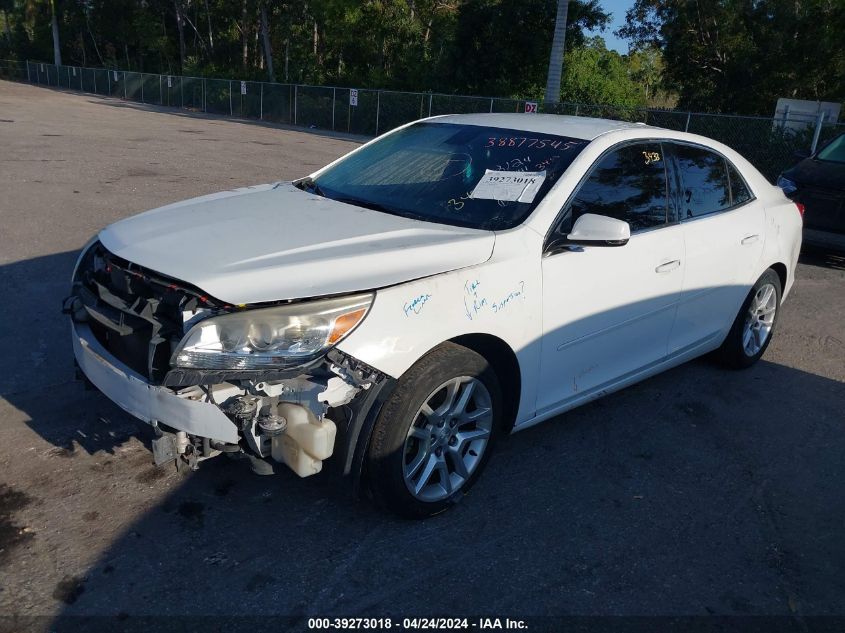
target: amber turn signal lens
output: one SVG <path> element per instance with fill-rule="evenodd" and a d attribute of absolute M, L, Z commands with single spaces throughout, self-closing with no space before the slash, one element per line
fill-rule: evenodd
<path fill-rule="evenodd" d="M 362 320 L 366 312 L 367 308 L 360 308 L 336 318 L 327 342 L 332 345 L 341 339 Z"/>

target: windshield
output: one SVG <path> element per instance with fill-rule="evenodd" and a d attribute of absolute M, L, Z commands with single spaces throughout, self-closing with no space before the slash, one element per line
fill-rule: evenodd
<path fill-rule="evenodd" d="M 826 161 L 841 163 L 845 163 L 845 133 L 836 138 L 816 155 L 816 159 Z"/>
<path fill-rule="evenodd" d="M 415 219 L 488 230 L 501 230 L 516 226 L 528 216 L 588 142 L 584 140 L 502 128 L 427 122 L 416 124 L 392 134 L 343 160 L 313 180 L 303 181 L 303 185 L 326 197 Z"/>

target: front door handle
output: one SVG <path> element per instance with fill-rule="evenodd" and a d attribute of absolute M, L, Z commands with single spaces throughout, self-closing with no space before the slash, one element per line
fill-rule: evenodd
<path fill-rule="evenodd" d="M 680 260 L 671 260 L 673 261 L 666 262 L 660 265 L 655 268 L 655 272 L 660 273 L 665 273 L 675 269 L 679 267 L 681 263 Z"/>
<path fill-rule="evenodd" d="M 759 240 L 759 235 L 755 234 L 747 236 L 741 240 L 741 245 L 745 246 L 753 244 Z"/>

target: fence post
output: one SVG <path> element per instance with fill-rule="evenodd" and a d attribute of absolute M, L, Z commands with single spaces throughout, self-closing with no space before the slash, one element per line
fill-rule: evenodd
<path fill-rule="evenodd" d="M 294 97 L 293 101 L 294 101 L 293 105 L 294 115 L 294 125 L 298 124 L 297 123 L 297 103 L 298 89 L 298 85 L 294 85 Z"/>
<path fill-rule="evenodd" d="M 160 99 L 160 105 L 164 105 L 163 94 L 162 80 L 162 76 L 160 75 L 159 76 Z"/>
<path fill-rule="evenodd" d="M 140 73 L 141 94 L 142 102 L 143 103 L 145 103 L 144 96 L 144 82 L 143 73 Z"/>
<path fill-rule="evenodd" d="M 688 112 L 687 115 L 685 127 L 684 131 L 688 133 L 689 127 L 691 116 L 691 112 Z"/>
<path fill-rule="evenodd" d="M 334 132 L 335 128 L 335 117 L 336 95 L 336 87 L 333 87 L 333 92 L 332 113 L 332 129 Z"/>
<path fill-rule="evenodd" d="M 429 100 L 428 117 L 431 117 L 432 113 L 432 103 L 433 95 L 431 92 L 429 95 Z"/>
<path fill-rule="evenodd" d="M 107 80 L 108 94 L 110 97 L 111 93 L 111 74 L 110 76 L 108 69 L 107 72 Z"/>
<path fill-rule="evenodd" d="M 179 77 L 180 91 L 180 107 L 184 109 L 184 105 L 183 84 L 183 77 L 181 76 Z"/>
<path fill-rule="evenodd" d="M 204 77 L 202 81 L 202 86 L 203 112 L 206 112 L 206 80 Z"/>
<path fill-rule="evenodd" d="M 489 112 L 491 113 L 493 112 L 494 102 L 493 98 L 491 98 L 490 101 L 490 107 Z"/>
<path fill-rule="evenodd" d="M 820 111 L 817 116 L 815 129 L 811 147 L 810 152 L 811 155 L 815 154 L 820 136 L 821 131 L 824 119 L 826 118 L 826 112 Z"/>
<path fill-rule="evenodd" d="M 27 82 L 30 83 L 31 83 L 30 67 L 30 63 L 28 59 L 26 62 L 27 74 Z"/>
<path fill-rule="evenodd" d="M 260 120 L 263 120 L 263 82 L 261 82 L 260 85 Z"/>
<path fill-rule="evenodd" d="M 94 94 L 97 94 L 96 83 L 96 70 L 92 70 L 93 78 L 93 82 Z"/>
<path fill-rule="evenodd" d="M 232 80 L 230 80 L 229 83 L 229 96 L 230 112 L 230 116 L 233 116 L 232 95 Z"/>
<path fill-rule="evenodd" d="M 70 89 L 70 81 L 71 71 L 69 65 L 67 68 L 67 81 L 68 89 Z"/>
<path fill-rule="evenodd" d="M 786 103 L 784 110 L 784 111 L 782 118 L 781 127 L 782 131 L 786 126 L 786 122 L 787 123 L 790 111 L 790 105 Z"/>
<path fill-rule="evenodd" d="M 579 112 L 580 104 L 576 104 L 574 116 L 579 116 Z"/>
<path fill-rule="evenodd" d="M 377 91 L 377 105 L 376 118 L 375 135 L 378 136 L 379 123 L 380 107 L 380 91 Z"/>
<path fill-rule="evenodd" d="M 126 76 L 126 71 L 123 71 L 123 78 L 124 96 L 125 101 L 127 98 Z"/>

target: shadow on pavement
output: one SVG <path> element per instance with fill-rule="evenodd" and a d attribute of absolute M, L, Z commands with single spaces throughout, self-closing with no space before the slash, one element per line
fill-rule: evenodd
<path fill-rule="evenodd" d="M 117 407 L 94 391 L 86 391 L 81 383 L 72 382 L 74 367 L 67 319 L 61 312 L 62 299 L 69 293 L 71 273 L 79 252 L 70 251 L 17 262 L 0 266 L 0 293 L 7 298 L 0 319 L 0 346 L 6 358 L 15 359 L 14 370 L 0 374 L 0 397 L 30 418 L 29 424 L 39 435 L 67 454 L 80 449 L 90 454 L 103 450 L 111 452 L 137 432 L 138 426 Z M 58 405 L 68 415 L 58 418 L 54 415 Z M 77 411 L 87 411 L 90 415 L 82 417 L 72 414 Z"/>
<path fill-rule="evenodd" d="M 803 245 L 799 263 L 838 270 L 845 270 L 845 253 L 820 248 L 807 245 Z"/>
<path fill-rule="evenodd" d="M 78 593 L 53 628 L 60 631 L 65 616 L 185 616 L 192 613 L 230 615 L 285 615 L 302 629 L 310 616 L 509 614 L 535 615 L 598 614 L 747 615 L 837 614 L 843 612 L 845 545 L 840 537 L 845 498 L 839 477 L 845 445 L 840 406 L 845 400 L 845 384 L 766 362 L 745 373 L 726 373 L 700 360 L 503 441 L 479 485 L 455 510 L 425 522 L 405 522 L 354 501 L 339 483 L 323 476 L 302 480 L 287 472 L 274 478 L 258 478 L 236 464 L 219 459 L 204 465 L 111 545 L 78 583 Z"/>
<path fill-rule="evenodd" d="M 289 472 L 263 479 L 220 457 L 173 484 L 151 476 L 146 483 L 165 495 L 111 542 L 83 575 L 65 578 L 53 590 L 65 609 L 49 629 L 126 627 L 142 616 L 242 615 L 284 615 L 288 625 L 305 629 L 308 617 L 475 615 L 800 615 L 845 613 L 845 541 L 841 538 L 845 491 L 841 483 L 845 430 L 842 423 L 843 383 L 764 361 L 745 372 L 727 372 L 699 359 L 503 441 L 478 485 L 456 509 L 423 523 L 398 520 L 352 498 L 345 484 L 323 475 L 301 480 Z M 98 394 L 66 381 L 72 364 L 67 326 L 59 310 L 76 255 L 68 252 L 0 266 L 0 291 L 15 299 L 0 318 L 0 346 L 21 364 L 0 381 L 1 397 L 28 416 L 30 428 L 72 457 L 77 450 L 111 452 L 144 429 Z M 119 507 L 119 492 L 106 492 L 95 521 L 109 521 Z M 110 473 L 105 469 L 100 481 L 107 490 Z"/>

